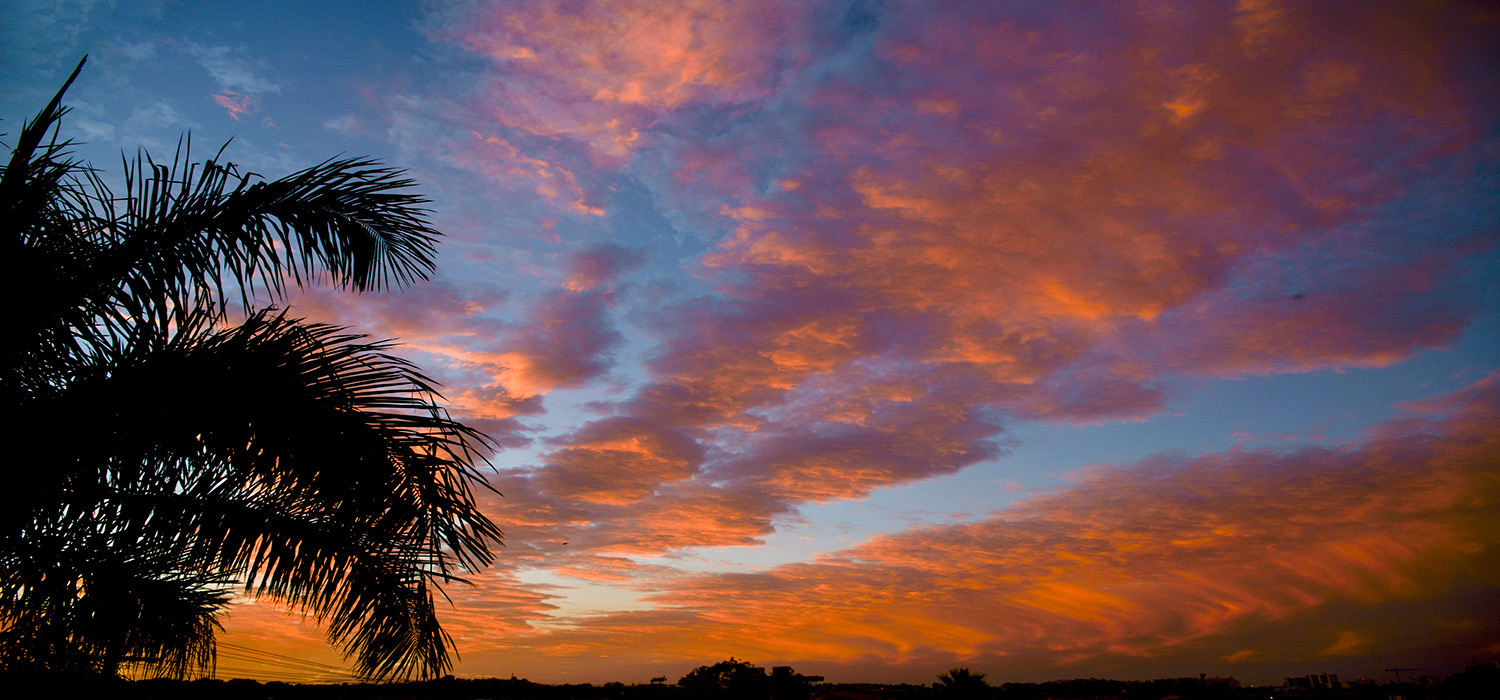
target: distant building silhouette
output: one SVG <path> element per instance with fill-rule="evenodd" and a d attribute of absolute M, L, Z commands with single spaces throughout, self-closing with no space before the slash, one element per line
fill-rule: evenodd
<path fill-rule="evenodd" d="M 1325 672 L 1297 677 L 1285 677 L 1285 687 L 1290 688 L 1310 690 L 1333 690 L 1341 687 L 1337 674 L 1329 674 Z"/>

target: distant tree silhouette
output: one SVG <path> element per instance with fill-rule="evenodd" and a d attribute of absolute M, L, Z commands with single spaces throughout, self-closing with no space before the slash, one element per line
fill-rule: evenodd
<path fill-rule="evenodd" d="M 736 700 L 767 699 L 771 692 L 771 679 L 764 668 L 732 658 L 710 665 L 697 667 L 678 681 L 678 686 L 686 689 L 692 698 L 727 698 Z"/>
<path fill-rule="evenodd" d="M 985 697 L 990 691 L 990 686 L 984 680 L 985 673 L 974 673 L 964 667 L 955 667 L 937 676 L 938 680 L 933 683 L 933 687 L 942 697 L 965 698 L 974 698 Z"/>
<path fill-rule="evenodd" d="M 501 531 L 478 510 L 474 496 L 487 439 L 446 415 L 431 381 L 380 342 L 291 317 L 275 307 L 251 308 L 258 292 L 279 300 L 286 288 L 322 278 L 356 292 L 406 285 L 431 273 L 437 236 L 403 174 L 366 159 L 332 160 L 271 182 L 216 159 L 190 165 L 186 146 L 166 165 L 141 154 L 126 165 L 124 194 L 117 196 L 91 168 L 73 161 L 55 132 L 76 70 L 43 111 L 22 128 L 0 179 L 7 313 L 2 392 L 6 403 L 7 482 L 0 496 L 0 664 L 4 669 L 112 673 L 133 667 L 151 674 L 179 676 L 212 667 L 218 619 L 234 589 L 282 601 L 313 616 L 364 675 L 435 677 L 451 667 L 451 640 L 434 615 L 433 591 L 490 562 Z M 244 322 L 230 323 L 230 302 L 237 300 L 247 309 Z"/>
<path fill-rule="evenodd" d="M 824 681 L 823 676 L 805 676 L 796 672 L 789 666 L 775 666 L 771 672 L 771 699 L 776 700 L 806 700 L 812 696 L 812 683 Z"/>

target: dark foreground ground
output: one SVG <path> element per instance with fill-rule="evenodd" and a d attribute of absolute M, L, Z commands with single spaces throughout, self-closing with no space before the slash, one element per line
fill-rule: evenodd
<path fill-rule="evenodd" d="M 1426 679 L 1421 683 L 1367 683 L 1338 688 L 1237 687 L 1231 679 L 1180 678 L 1139 681 L 1084 679 L 1038 683 L 1008 683 L 956 692 L 920 685 L 825 683 L 796 683 L 777 688 L 694 690 L 666 684 L 543 685 L 522 679 L 452 679 L 405 683 L 307 685 L 245 680 L 158 680 L 128 681 L 112 678 L 0 674 L 0 695 L 13 698 L 38 697 L 119 698 L 126 700 L 175 700 L 203 698 L 213 700 L 697 700 L 704 698 L 735 700 L 939 700 L 951 698 L 994 700 L 1494 700 L 1500 697 L 1500 667 L 1476 666 L 1442 680 Z"/>

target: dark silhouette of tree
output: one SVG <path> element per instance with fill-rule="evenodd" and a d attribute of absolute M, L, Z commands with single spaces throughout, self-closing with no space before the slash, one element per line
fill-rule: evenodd
<path fill-rule="evenodd" d="M 0 496 L 0 663 L 5 670 L 116 673 L 125 668 L 178 677 L 212 667 L 218 619 L 234 589 L 282 601 L 316 619 L 361 673 L 374 677 L 438 676 L 451 667 L 451 640 L 435 616 L 433 592 L 492 561 L 501 533 L 478 509 L 473 489 L 488 486 L 476 469 L 489 446 L 484 435 L 448 417 L 430 380 L 379 342 L 251 303 L 259 295 L 279 299 L 288 287 L 323 279 L 355 292 L 409 284 L 431 273 L 436 236 L 402 172 L 365 159 L 332 160 L 271 182 L 215 159 L 192 165 L 184 145 L 169 165 L 140 154 L 126 165 L 124 194 L 116 196 L 92 168 L 73 161 L 57 135 L 61 99 L 83 62 L 36 119 L 24 125 L 0 179 L 7 313 L 2 392 L 6 403 L 7 483 Z M 245 309 L 242 323 L 229 319 L 234 301 Z"/>
<path fill-rule="evenodd" d="M 715 664 L 695 668 L 678 681 L 677 685 L 687 690 L 691 698 L 728 698 L 738 700 L 747 700 L 769 698 L 771 691 L 771 679 L 764 668 L 732 658 Z"/>
<path fill-rule="evenodd" d="M 823 676 L 807 676 L 797 673 L 789 666 L 775 666 L 771 672 L 771 699 L 776 700 L 806 700 L 812 696 L 812 683 L 824 681 Z"/>
<path fill-rule="evenodd" d="M 985 673 L 974 673 L 964 667 L 956 667 L 938 675 L 938 680 L 933 683 L 933 687 L 941 696 L 957 698 L 973 698 L 984 697 L 989 693 L 990 687 L 984 680 Z"/>

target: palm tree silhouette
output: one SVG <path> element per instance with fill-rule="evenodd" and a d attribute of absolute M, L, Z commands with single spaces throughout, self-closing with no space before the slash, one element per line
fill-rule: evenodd
<path fill-rule="evenodd" d="M 8 317 L 2 389 L 12 417 L 5 423 L 8 470 L 0 498 L 0 663 L 4 669 L 186 676 L 212 667 L 218 619 L 235 589 L 284 602 L 316 619 L 362 674 L 374 677 L 438 676 L 451 667 L 451 639 L 436 619 L 433 593 L 490 563 L 502 533 L 478 508 L 473 489 L 488 486 L 477 469 L 490 445 L 484 435 L 448 417 L 431 380 L 379 342 L 251 304 L 258 293 L 278 300 L 287 288 L 324 278 L 351 291 L 377 290 L 425 279 L 433 268 L 436 236 L 402 172 L 365 159 L 332 160 L 271 182 L 214 159 L 191 165 L 185 145 L 168 165 L 141 154 L 126 166 L 124 196 L 116 196 L 93 169 L 72 160 L 56 133 L 62 96 L 82 69 L 82 61 L 45 109 L 20 131 L 12 157 L 0 177 L 0 220 L 5 229 L 4 280 Z M 246 310 L 243 323 L 229 322 L 235 300 Z"/>
<path fill-rule="evenodd" d="M 967 667 L 956 667 L 938 675 L 938 680 L 933 683 L 933 687 L 941 695 L 946 697 L 969 698 L 984 697 L 990 687 L 983 679 L 986 674 L 971 672 Z"/>

